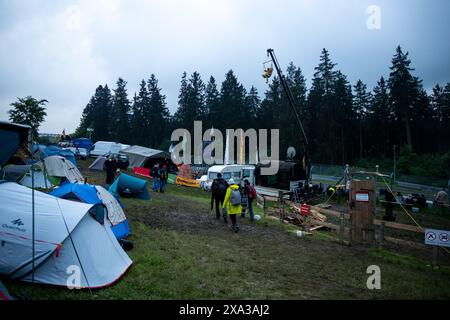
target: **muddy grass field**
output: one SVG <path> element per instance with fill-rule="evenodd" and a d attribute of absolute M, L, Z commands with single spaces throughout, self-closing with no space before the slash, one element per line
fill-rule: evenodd
<path fill-rule="evenodd" d="M 343 246 L 338 243 L 335 234 L 329 231 L 316 231 L 314 235 L 300 238 L 295 237 L 295 227 L 281 223 L 277 219 L 266 217 L 255 223 L 240 218 L 241 230 L 237 235 L 221 220 L 217 220 L 209 210 L 210 202 L 209 194 L 203 191 L 169 184 L 166 194 L 152 193 L 152 201 L 123 199 L 132 232 L 131 238 L 134 242 L 134 249 L 128 252 L 134 264 L 117 283 L 107 288 L 95 290 L 71 290 L 49 286 L 37 285 L 2 279 L 12 294 L 30 299 L 446 299 L 450 298 L 450 269 L 447 257 L 442 259 L 444 265 L 438 268 L 431 267 L 427 253 L 408 248 L 391 247 L 381 250 L 371 248 Z M 378 265 L 381 270 L 381 290 L 369 290 L 366 286 L 368 275 L 366 271 L 369 265 Z M 104 174 L 87 171 L 87 162 L 80 161 L 79 165 L 91 183 L 102 184 Z"/>

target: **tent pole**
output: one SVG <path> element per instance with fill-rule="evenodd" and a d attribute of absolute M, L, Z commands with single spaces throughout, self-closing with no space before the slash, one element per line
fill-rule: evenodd
<path fill-rule="evenodd" d="M 34 160 L 32 151 L 33 145 L 33 138 L 34 140 L 33 131 L 33 127 L 31 130 L 31 140 L 30 147 L 32 164 L 31 167 L 32 190 L 32 283 L 34 283 L 35 262 L 35 210 L 35 203 L 34 184 L 34 175 L 33 164 L 34 166 L 33 160 Z"/>

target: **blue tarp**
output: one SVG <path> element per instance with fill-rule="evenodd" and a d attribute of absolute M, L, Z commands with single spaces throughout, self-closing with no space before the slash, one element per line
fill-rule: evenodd
<path fill-rule="evenodd" d="M 90 139 L 86 138 L 76 138 L 78 139 L 74 139 L 73 142 L 72 142 L 75 147 L 80 148 L 84 148 L 88 150 L 90 150 L 91 149 L 93 145 Z"/>
<path fill-rule="evenodd" d="M 130 236 L 130 227 L 127 219 L 116 225 L 111 227 L 111 229 L 117 239 L 121 239 L 127 237 L 129 234 Z"/>
<path fill-rule="evenodd" d="M 142 179 L 136 178 L 126 174 L 122 173 L 119 176 L 110 187 L 109 190 L 114 196 L 132 197 L 144 200 L 150 200 L 151 196 L 147 188 L 147 181 Z"/>

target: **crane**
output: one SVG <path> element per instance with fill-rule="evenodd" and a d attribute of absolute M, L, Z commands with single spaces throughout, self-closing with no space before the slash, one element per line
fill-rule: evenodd
<path fill-rule="evenodd" d="M 311 166 L 309 154 L 309 143 L 303 126 L 296 108 L 295 107 L 295 102 L 291 91 L 283 74 L 276 57 L 273 49 L 269 48 L 267 51 L 267 56 L 271 59 L 278 74 L 281 83 L 289 102 L 291 109 L 295 116 L 296 121 L 302 136 L 303 140 L 303 150 L 304 152 L 303 165 L 306 175 L 305 183 L 307 187 L 311 181 Z M 263 69 L 265 70 L 263 76 L 268 82 L 268 78 L 272 75 L 273 69 L 271 67 Z"/>

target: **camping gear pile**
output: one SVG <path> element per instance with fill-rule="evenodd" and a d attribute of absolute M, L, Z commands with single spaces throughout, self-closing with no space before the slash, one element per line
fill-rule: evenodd
<path fill-rule="evenodd" d="M 30 147 L 27 143 L 30 127 L 0 122 L 0 212 L 0 273 L 10 278 L 39 283 L 84 288 L 98 288 L 110 285 L 119 279 L 133 263 L 124 250 L 125 244 L 129 244 L 126 239 L 130 234 L 130 229 L 120 200 L 103 187 L 84 184 L 85 180 L 81 173 L 71 161 L 60 155 L 46 155 L 41 162 L 31 161 L 32 165 L 6 165 L 16 153 L 27 153 Z M 131 187 L 128 180 L 118 177 L 117 190 L 124 195 L 130 189 L 130 194 L 143 198 L 147 198 L 142 189 L 147 185 L 131 180 Z M 33 177 L 35 188 L 50 188 L 56 185 L 62 185 L 48 194 L 29 188 Z"/>

